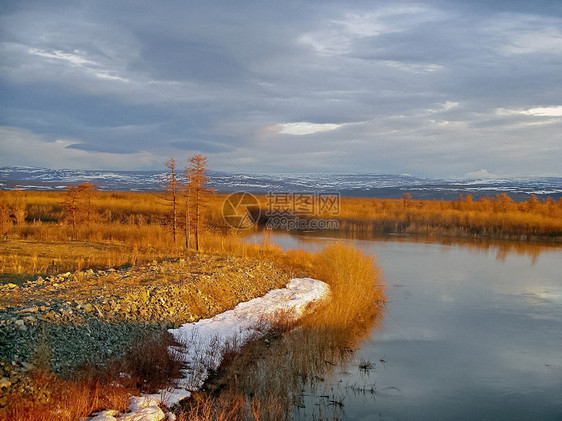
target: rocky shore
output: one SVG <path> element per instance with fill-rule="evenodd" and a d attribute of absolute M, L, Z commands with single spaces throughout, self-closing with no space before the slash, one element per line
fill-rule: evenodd
<path fill-rule="evenodd" d="M 126 269 L 112 269 L 100 271 L 86 270 L 38 278 L 22 285 L 7 284 L 0 287 L 0 406 L 6 405 L 6 396 L 11 392 L 30 393 L 27 374 L 36 363 L 48 364 L 55 373 L 67 375 L 80 366 L 90 364 L 102 364 L 110 358 L 119 357 L 137 339 L 204 318 L 208 318 L 235 307 L 237 303 L 261 296 L 271 289 L 280 288 L 288 282 L 289 276 L 268 262 L 227 257 L 196 255 L 183 259 L 151 263 L 145 266 Z"/>

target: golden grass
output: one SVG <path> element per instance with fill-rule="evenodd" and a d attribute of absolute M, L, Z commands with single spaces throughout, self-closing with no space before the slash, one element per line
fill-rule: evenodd
<path fill-rule="evenodd" d="M 374 257 L 364 255 L 361 251 L 339 243 L 327 247 L 319 253 L 314 256 L 313 265 L 313 276 L 322 280 L 330 285 L 332 296 L 331 303 L 322 311 L 314 312 L 303 321 L 313 326 L 328 327 L 332 328 L 336 327 L 351 328 L 362 325 L 376 314 L 379 314 L 385 302 L 384 284 L 381 278 L 381 269 L 376 267 Z"/>
<path fill-rule="evenodd" d="M 305 275 L 315 277 L 328 283 L 331 288 L 331 299 L 316 308 L 297 322 L 291 321 L 281 315 L 265 336 L 248 342 L 240 352 L 227 353 L 217 376 L 206 384 L 207 391 L 198 393 L 195 402 L 188 403 L 185 408 L 186 419 L 212 419 L 213 415 L 219 415 L 229 408 L 238 408 L 230 419 L 254 419 L 247 413 L 249 403 L 261 411 L 259 419 L 291 419 L 295 405 L 306 386 L 313 386 L 319 381 L 334 374 L 336 368 L 351 361 L 353 352 L 370 333 L 382 315 L 385 300 L 383 283 L 380 271 L 374 264 L 374 259 L 342 244 L 334 244 L 316 254 L 301 251 L 293 251 L 282 256 L 273 254 L 272 259 L 279 261 L 286 259 L 296 268 L 303 270 Z M 203 414 L 194 410 L 193 405 L 206 408 Z M 240 403 L 240 395 L 245 396 L 244 405 Z"/>
<path fill-rule="evenodd" d="M 455 201 L 402 199 L 342 198 L 338 215 L 320 215 L 326 218 L 338 218 L 340 232 L 356 235 L 377 235 L 391 233 L 414 234 L 442 234 L 465 237 L 503 238 L 525 240 L 562 241 L 562 199 L 540 201 L 534 196 L 524 202 L 514 202 L 505 193 L 494 197 L 474 200 L 469 196 Z M 123 244 L 142 253 L 151 253 L 155 250 L 176 255 L 182 251 L 183 237 L 179 234 L 175 244 L 167 223 L 170 207 L 163 194 L 110 192 L 92 192 L 91 203 L 94 217 L 82 222 L 75 230 L 65 223 L 65 192 L 0 191 L 0 235 L 12 239 L 25 239 L 41 241 L 68 241 L 109 242 Z M 228 230 L 221 214 L 225 194 L 209 195 L 206 213 L 207 224 L 218 234 L 223 234 Z M 213 250 L 227 250 L 234 246 L 212 239 Z M 258 199 L 262 207 L 262 214 L 267 210 L 267 198 L 261 195 Z M 16 221 L 17 210 L 25 216 L 25 223 L 21 218 Z"/>
<path fill-rule="evenodd" d="M 226 378 L 236 378 L 235 389 L 231 384 L 229 392 L 219 397 L 202 394 L 200 400 L 195 400 L 178 419 L 193 420 L 222 419 L 283 419 L 289 416 L 293 404 L 290 398 L 299 382 L 294 379 L 310 379 L 328 374 L 335 363 L 349 357 L 349 350 L 356 348 L 373 326 L 384 304 L 384 291 L 379 271 L 374 265 L 374 260 L 351 248 L 336 244 L 317 254 L 294 249 L 284 254 L 279 247 L 268 245 L 247 245 L 236 242 L 235 236 L 227 241 L 209 237 L 209 246 L 218 247 L 219 241 L 223 250 L 248 257 L 266 258 L 296 275 L 311 276 L 324 280 L 332 287 L 332 300 L 304 318 L 292 333 L 278 335 L 294 327 L 293 323 L 285 324 L 280 320 L 271 339 L 274 344 L 264 358 L 262 342 L 247 346 L 241 354 L 232 356 L 234 363 L 230 365 L 230 375 L 224 374 Z M 12 396 L 3 419 L 32 420 L 52 419 L 54 413 L 62 420 L 76 419 L 99 409 L 113 408 L 124 409 L 128 395 L 140 392 L 146 378 L 162 379 L 162 375 L 149 375 L 151 368 L 164 366 L 162 362 L 156 362 L 159 356 L 168 354 L 153 343 L 128 351 L 126 360 L 105 371 L 105 378 L 90 367 L 81 378 L 70 381 L 48 376 L 49 402 L 45 404 L 36 399 L 24 399 L 20 396 Z M 135 373 L 123 388 L 111 387 L 112 381 L 125 382 L 118 374 L 122 371 Z M 246 393 L 251 388 L 254 397 L 249 399 Z M 219 296 L 225 285 L 215 291 Z M 245 376 L 240 376 L 241 365 Z M 273 369 L 277 376 L 270 376 Z M 205 293 L 213 293 L 212 287 Z M 146 349 L 155 349 L 154 354 Z M 163 380 L 170 376 L 168 372 Z"/>
<path fill-rule="evenodd" d="M 379 269 L 375 267 L 374 260 L 351 248 L 336 244 L 317 254 L 296 250 L 285 252 L 265 239 L 263 244 L 249 244 L 242 241 L 240 233 L 225 233 L 220 212 L 223 197 L 216 195 L 211 199 L 207 218 L 217 229 L 206 232 L 201 240 L 202 248 L 206 253 L 269 261 L 292 276 L 310 276 L 327 282 L 333 291 L 331 301 L 303 319 L 296 330 L 281 337 L 264 360 L 260 350 L 260 363 L 251 370 L 247 359 L 259 354 L 245 352 L 234 358 L 245 367 L 246 378 L 238 377 L 237 385 L 254 388 L 255 398 L 248 399 L 247 390 L 235 389 L 221 397 L 204 397 L 178 419 L 191 420 L 216 419 L 282 419 L 288 415 L 292 404 L 289 399 L 298 376 L 309 378 L 325 373 L 332 366 L 324 362 L 344 359 L 368 333 L 380 315 L 385 300 Z M 81 224 L 74 230 L 62 222 L 64 194 L 35 192 L 0 192 L 3 206 L 25 206 L 28 223 L 4 224 L 2 234 L 9 239 L 0 241 L 0 272 L 16 274 L 46 274 L 95 267 L 113 267 L 123 265 L 139 265 L 148 261 L 193 255 L 193 251 L 184 248 L 182 240 L 173 243 L 172 234 L 165 224 L 167 208 L 156 195 L 129 193 L 93 193 L 93 203 L 100 217 L 96 221 Z M 123 409 L 129 393 L 138 393 L 140 383 L 128 383 L 125 388 L 110 387 L 110 380 L 90 373 L 82 379 L 70 380 L 48 377 L 51 401 L 48 405 L 14 396 L 4 419 L 25 420 L 52 419 L 55 410 L 59 420 L 69 420 L 108 407 Z M 203 292 L 226 309 L 233 305 L 227 282 L 219 288 L 209 288 Z M 137 349 L 128 355 L 133 358 L 145 353 Z M 255 380 L 266 378 L 267 382 L 257 385 Z M 277 326 L 277 332 L 286 331 L 287 327 Z M 148 368 L 139 361 L 133 366 Z M 278 376 L 269 375 L 274 368 Z M 112 379 L 119 380 L 113 372 Z M 281 355 L 291 357 L 280 359 Z"/>
<path fill-rule="evenodd" d="M 500 194 L 492 198 L 482 198 L 476 201 L 469 197 L 454 201 L 432 200 L 342 198 L 340 212 L 336 217 L 340 222 L 340 230 L 359 233 L 437 233 L 441 232 L 461 236 L 479 236 L 499 238 L 536 239 L 561 241 L 562 237 L 562 199 L 555 201 L 550 198 L 542 202 L 533 195 L 528 201 L 516 203 L 505 194 Z"/>
<path fill-rule="evenodd" d="M 130 396 L 137 396 L 141 393 L 153 393 L 174 385 L 173 381 L 181 376 L 181 364 L 168 353 L 168 347 L 176 344 L 171 334 L 165 332 L 156 337 L 147 336 L 128 351 L 123 358 L 109 362 L 102 367 L 94 366 L 82 367 L 71 379 L 64 379 L 49 372 L 48 367 L 37 362 L 30 378 L 33 391 L 26 394 L 14 393 L 8 396 L 8 405 L 0 411 L 0 421 L 44 421 L 48 420 L 73 421 L 89 415 L 93 412 L 110 408 L 120 411 L 126 411 Z"/>

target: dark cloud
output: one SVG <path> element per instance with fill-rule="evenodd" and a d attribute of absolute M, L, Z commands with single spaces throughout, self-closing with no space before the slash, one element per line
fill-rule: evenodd
<path fill-rule="evenodd" d="M 26 144 L 45 149 L 43 166 L 64 166 L 66 152 L 75 164 L 83 167 L 89 156 L 106 166 L 129 168 L 159 168 L 166 157 L 197 152 L 208 154 L 212 168 L 219 170 L 276 171 L 314 171 L 322 168 L 350 139 L 354 139 L 325 170 L 411 173 L 421 175 L 458 176 L 484 168 L 499 175 L 560 174 L 558 161 L 562 159 L 561 117 L 562 78 L 559 66 L 562 55 L 562 7 L 559 2 L 486 1 L 364 2 L 343 3 L 297 2 L 243 4 L 230 2 L 165 5 L 151 2 L 7 2 L 1 8 L 2 67 L 1 72 L 0 120 L 5 136 L 0 165 L 27 164 Z M 536 107 L 551 107 L 545 116 L 526 113 Z M 286 133 L 282 128 L 302 127 L 307 133 Z"/>

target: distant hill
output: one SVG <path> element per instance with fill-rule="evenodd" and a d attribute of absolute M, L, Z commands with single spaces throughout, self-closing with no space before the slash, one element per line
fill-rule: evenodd
<path fill-rule="evenodd" d="M 506 193 L 516 201 L 526 200 L 532 193 L 543 199 L 549 196 L 555 199 L 562 197 L 562 177 L 547 177 L 500 179 L 471 179 L 453 180 L 422 178 L 407 175 L 363 174 L 236 174 L 210 171 L 209 176 L 212 181 L 210 186 L 222 193 L 245 191 L 253 193 L 282 192 L 338 192 L 344 196 L 399 198 L 408 191 L 414 199 L 457 199 L 460 194 L 472 194 L 475 199 L 485 196 L 494 196 L 500 193 Z M 7 190 L 16 187 L 23 190 L 62 190 L 68 185 L 75 185 L 87 181 L 98 184 L 101 191 L 131 191 L 146 192 L 162 190 L 165 186 L 165 171 L 121 171 L 57 170 L 33 167 L 1 167 L 0 172 L 0 190 Z"/>

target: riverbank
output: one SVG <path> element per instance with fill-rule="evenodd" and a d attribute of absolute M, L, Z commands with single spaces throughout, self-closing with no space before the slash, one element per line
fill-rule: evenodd
<path fill-rule="evenodd" d="M 113 408 L 122 412 L 126 411 L 130 397 L 174 387 L 173 380 L 181 377 L 181 366 L 168 352 L 169 347 L 178 346 L 166 330 L 232 308 L 238 303 L 285 285 L 290 278 L 300 274 L 325 280 L 331 287 L 333 301 L 302 319 L 299 332 L 315 332 L 315 351 L 350 349 L 362 336 L 355 333 L 358 328 L 368 332 L 365 322 L 374 320 L 384 304 L 384 289 L 373 260 L 352 249 L 336 245 L 316 254 L 293 250 L 286 252 L 270 245 L 247 245 L 239 243 L 237 250 L 246 257 L 193 254 L 182 259 L 165 260 L 127 269 L 85 270 L 26 281 L 22 285 L 6 284 L 1 289 L 1 327 L 6 347 L 2 347 L 2 392 L 4 411 L 0 411 L 0 418 L 14 420 L 43 420 L 54 414 L 61 420 L 74 420 L 98 410 Z M 198 409 L 179 408 L 184 419 L 201 419 Z M 265 408 L 269 395 L 249 401 Z M 222 401 L 210 395 L 207 400 L 214 406 Z M 285 406 L 285 413 L 290 412 L 290 406 Z"/>
<path fill-rule="evenodd" d="M 166 408 L 176 407 L 181 400 L 188 398 L 202 387 L 210 374 L 216 372 L 226 355 L 239 352 L 246 343 L 259 340 L 265 336 L 281 322 L 295 324 L 305 313 L 309 313 L 323 302 L 329 299 L 330 289 L 326 283 L 308 278 L 294 278 L 284 288 L 272 290 L 263 296 L 239 304 L 232 310 L 226 311 L 210 319 L 204 319 L 194 323 L 187 323 L 176 329 L 169 330 L 179 344 L 169 350 L 175 358 L 183 363 L 182 378 L 177 380 L 176 388 L 172 389 L 162 390 L 155 394 L 130 399 L 129 412 L 123 413 L 113 410 L 104 410 L 87 420 L 94 421 L 112 421 L 140 419 L 159 421 L 163 419 L 176 419 L 169 411 L 166 416 L 159 406 Z"/>
<path fill-rule="evenodd" d="M 96 381 L 111 383 L 112 379 L 100 377 L 100 372 L 107 370 L 125 358 L 130 349 L 143 353 L 147 350 L 135 348 L 139 343 L 155 346 L 153 338 L 163 338 L 169 328 L 179 327 L 184 323 L 210 317 L 233 308 L 239 303 L 264 295 L 268 291 L 284 286 L 289 281 L 289 274 L 276 267 L 272 262 L 221 256 L 194 255 L 184 259 L 156 262 L 128 269 L 86 270 L 60 274 L 25 282 L 20 286 L 10 283 L 0 287 L 0 348 L 1 374 L 0 404 L 3 408 L 15 396 L 54 408 L 60 403 L 46 385 L 36 385 L 34 379 L 39 372 L 67 379 L 76 379 L 81 370 L 94 368 Z M 170 340 L 162 340 L 161 350 L 166 354 Z M 149 380 L 140 378 L 135 381 L 142 384 Z"/>
<path fill-rule="evenodd" d="M 562 243 L 562 199 L 555 201 L 550 198 L 542 201 L 533 196 L 524 202 L 515 202 L 506 194 L 501 194 L 495 197 L 473 200 L 470 196 L 451 201 L 437 200 L 416 200 L 407 195 L 402 199 L 358 198 L 340 197 L 330 211 L 302 213 L 296 218 L 290 214 L 291 210 L 298 208 L 299 203 L 289 201 L 283 205 L 286 214 L 280 213 L 278 209 L 272 209 L 271 204 L 262 205 L 260 224 L 277 228 L 299 229 L 306 230 L 318 225 L 313 223 L 320 217 L 326 220 L 324 231 L 342 236 L 371 238 L 375 237 L 403 235 L 408 236 L 431 236 L 437 239 L 444 238 L 495 240 L 504 240 L 558 244 Z"/>

